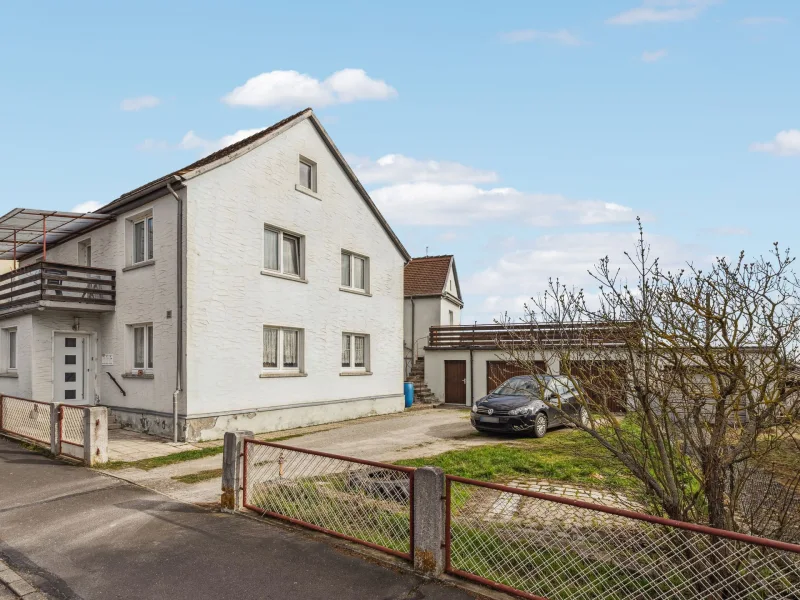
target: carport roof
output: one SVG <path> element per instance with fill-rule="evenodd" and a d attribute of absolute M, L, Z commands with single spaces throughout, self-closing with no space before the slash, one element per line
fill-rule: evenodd
<path fill-rule="evenodd" d="M 79 213 L 21 208 L 15 208 L 0 218 L 0 260 L 18 260 L 43 251 L 47 245 L 53 245 L 68 237 L 115 219 L 112 215 L 92 213 Z"/>

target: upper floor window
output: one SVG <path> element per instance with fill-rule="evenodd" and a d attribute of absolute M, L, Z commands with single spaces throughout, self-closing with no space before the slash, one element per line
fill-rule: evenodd
<path fill-rule="evenodd" d="M 262 366 L 265 371 L 279 371 L 300 372 L 302 368 L 302 329 L 265 326 L 263 330 L 263 359 Z"/>
<path fill-rule="evenodd" d="M 454 325 L 454 313 L 451 309 L 449 312 L 448 310 L 449 316 L 449 325 Z"/>
<path fill-rule="evenodd" d="M 137 264 L 148 260 L 152 260 L 154 256 L 153 251 L 153 215 L 149 215 L 133 222 L 133 242 L 132 263 Z"/>
<path fill-rule="evenodd" d="M 299 159 L 299 180 L 298 184 L 303 187 L 314 192 L 317 192 L 317 167 L 316 163 L 302 156 Z"/>
<path fill-rule="evenodd" d="M 264 270 L 299 278 L 303 278 L 304 272 L 304 237 L 268 226 L 264 228 Z"/>
<path fill-rule="evenodd" d="M 153 370 L 154 332 L 152 324 L 140 324 L 131 327 L 133 340 L 133 359 L 132 370 L 135 374 L 141 371 L 150 372 Z"/>
<path fill-rule="evenodd" d="M 342 251 L 341 256 L 341 286 L 359 291 L 366 292 L 368 289 L 368 258 L 351 253 L 347 251 Z"/>

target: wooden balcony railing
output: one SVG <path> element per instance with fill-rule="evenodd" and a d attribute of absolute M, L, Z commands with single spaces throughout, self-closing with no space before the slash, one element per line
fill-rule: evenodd
<path fill-rule="evenodd" d="M 618 345 L 625 335 L 636 334 L 632 323 L 606 324 L 578 323 L 571 325 L 558 325 L 514 323 L 505 325 L 492 324 L 457 326 L 432 326 L 429 331 L 427 348 L 436 349 L 495 349 L 499 347 L 517 346 L 518 347 L 549 345 Z"/>
<path fill-rule="evenodd" d="M 95 310 L 113 310 L 115 303 L 115 271 L 106 269 L 49 262 L 38 262 L 20 268 L 0 276 L 0 311 L 32 304 L 59 306 L 48 303 L 70 303 L 92 305 L 86 307 Z"/>

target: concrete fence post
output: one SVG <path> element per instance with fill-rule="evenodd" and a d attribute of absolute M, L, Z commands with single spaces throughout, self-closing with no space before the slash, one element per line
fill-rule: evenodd
<path fill-rule="evenodd" d="M 83 420 L 84 418 L 84 439 L 83 443 L 84 451 L 84 462 L 86 466 L 91 466 L 108 462 L 108 411 L 107 407 L 93 406 L 84 408 Z"/>
<path fill-rule="evenodd" d="M 55 456 L 60 453 L 60 438 L 61 434 L 60 419 L 60 412 L 59 408 L 61 403 L 57 402 L 50 403 L 50 452 Z"/>
<path fill-rule="evenodd" d="M 242 508 L 242 491 L 244 466 L 243 461 L 244 442 L 245 438 L 252 438 L 255 434 L 251 431 L 238 430 L 226 432 L 224 437 L 223 450 L 223 464 L 221 506 L 223 511 L 230 512 L 236 511 Z"/>
<path fill-rule="evenodd" d="M 435 467 L 423 467 L 416 469 L 414 475 L 414 547 L 413 551 L 415 571 L 428 576 L 437 576 L 443 573 L 445 566 L 445 475 L 442 469 Z"/>

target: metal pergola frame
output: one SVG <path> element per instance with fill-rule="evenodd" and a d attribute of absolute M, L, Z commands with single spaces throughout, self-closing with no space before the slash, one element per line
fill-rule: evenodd
<path fill-rule="evenodd" d="M 80 213 L 22 208 L 15 208 L 0 218 L 0 260 L 13 260 L 15 269 L 19 260 L 42 251 L 42 259 L 46 260 L 47 247 L 106 223 L 115 220 L 113 215 L 93 213 Z"/>

